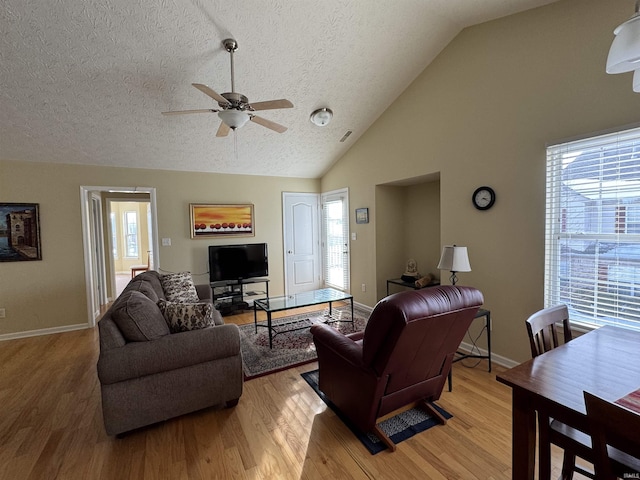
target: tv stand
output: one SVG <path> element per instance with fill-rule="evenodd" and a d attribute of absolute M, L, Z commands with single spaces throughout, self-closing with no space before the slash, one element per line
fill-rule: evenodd
<path fill-rule="evenodd" d="M 213 293 L 213 302 L 215 307 L 223 315 L 230 315 L 240 311 L 248 310 L 252 307 L 247 300 L 250 300 L 252 305 L 254 299 L 268 298 L 269 292 L 269 279 L 265 278 L 251 278 L 245 279 L 219 281 L 210 283 Z M 259 284 L 263 282 L 265 290 L 246 290 L 247 285 Z"/>

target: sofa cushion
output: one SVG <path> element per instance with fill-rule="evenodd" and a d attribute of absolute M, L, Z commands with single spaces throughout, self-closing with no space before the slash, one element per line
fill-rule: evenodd
<path fill-rule="evenodd" d="M 143 294 L 148 298 L 156 304 L 160 298 L 157 293 L 157 292 L 149 282 L 141 279 L 138 280 L 136 276 L 136 278 L 130 282 L 126 287 L 126 291 L 131 290 L 139 292 Z"/>
<path fill-rule="evenodd" d="M 124 337 L 129 342 L 137 342 L 153 340 L 161 337 L 170 333 L 169 329 L 157 304 L 142 293 L 137 291 L 129 291 L 122 299 L 118 306 L 113 312 L 113 319 Z"/>
<path fill-rule="evenodd" d="M 190 272 L 181 272 L 163 275 L 161 278 L 162 289 L 163 289 L 166 300 L 170 302 L 189 303 L 195 303 L 199 301 L 198 295 Z"/>
<path fill-rule="evenodd" d="M 215 326 L 214 309 L 212 304 L 208 302 L 184 303 L 172 302 L 161 299 L 158 303 L 159 310 L 163 313 L 169 329 L 173 333 L 195 330 Z"/>

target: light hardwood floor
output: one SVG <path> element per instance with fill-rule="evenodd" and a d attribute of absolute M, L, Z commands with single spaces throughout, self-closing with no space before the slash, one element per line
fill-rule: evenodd
<path fill-rule="evenodd" d="M 382 452 L 373 457 L 304 381 L 299 373 L 318 367 L 315 363 L 245 382 L 243 394 L 238 405 L 231 409 L 208 409 L 132 432 L 120 439 L 107 436 L 102 423 L 99 385 L 95 368 L 98 356 L 98 333 L 96 329 L 0 342 L 0 479 L 242 479 L 511 479 L 511 391 L 495 380 L 496 366 L 493 373 L 487 373 L 485 362 L 474 368 L 465 368 L 460 362 L 454 365 L 454 392 L 445 391 L 438 403 L 455 416 L 444 426 L 434 427 L 400 444 L 395 453 Z M 252 313 L 226 317 L 226 322 L 243 323 L 252 321 Z M 560 450 L 554 450 L 554 474 L 557 478 L 561 462 Z"/>

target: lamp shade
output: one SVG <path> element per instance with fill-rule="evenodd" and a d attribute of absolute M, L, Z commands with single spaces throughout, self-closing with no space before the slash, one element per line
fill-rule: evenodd
<path fill-rule="evenodd" d="M 440 260 L 437 268 L 441 270 L 447 270 L 453 272 L 469 272 L 471 269 L 468 256 L 467 247 L 462 247 L 453 245 L 451 246 L 444 246 L 442 252 Z"/>
<path fill-rule="evenodd" d="M 249 115 L 247 113 L 237 110 L 230 110 L 220 111 L 218 114 L 220 119 L 227 125 L 234 130 L 241 127 L 246 124 L 249 119 Z"/>
<path fill-rule="evenodd" d="M 623 73 L 633 71 L 640 68 L 640 16 L 637 12 L 634 16 L 619 26 L 614 31 L 615 36 L 608 55 L 606 67 L 606 72 L 612 74 Z"/>

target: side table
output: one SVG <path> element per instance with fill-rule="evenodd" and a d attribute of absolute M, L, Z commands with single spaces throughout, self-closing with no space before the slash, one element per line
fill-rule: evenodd
<path fill-rule="evenodd" d="M 485 355 L 469 353 L 470 354 L 458 351 L 452 363 L 455 363 L 468 358 L 484 359 L 488 359 L 488 372 L 491 372 L 492 368 L 491 359 L 491 314 L 489 310 L 480 308 L 476 314 L 474 320 L 478 318 L 485 317 L 485 326 L 487 342 L 487 354 Z M 450 371 L 448 377 L 448 386 L 450 393 L 452 390 L 452 371 Z"/>
<path fill-rule="evenodd" d="M 390 286 L 391 284 L 399 286 L 416 290 L 423 288 L 428 288 L 428 287 L 440 285 L 437 281 L 429 284 L 423 287 L 417 287 L 414 282 L 409 282 L 403 281 L 400 277 L 395 279 L 390 279 L 386 280 L 386 295 L 389 296 L 390 292 Z"/>

